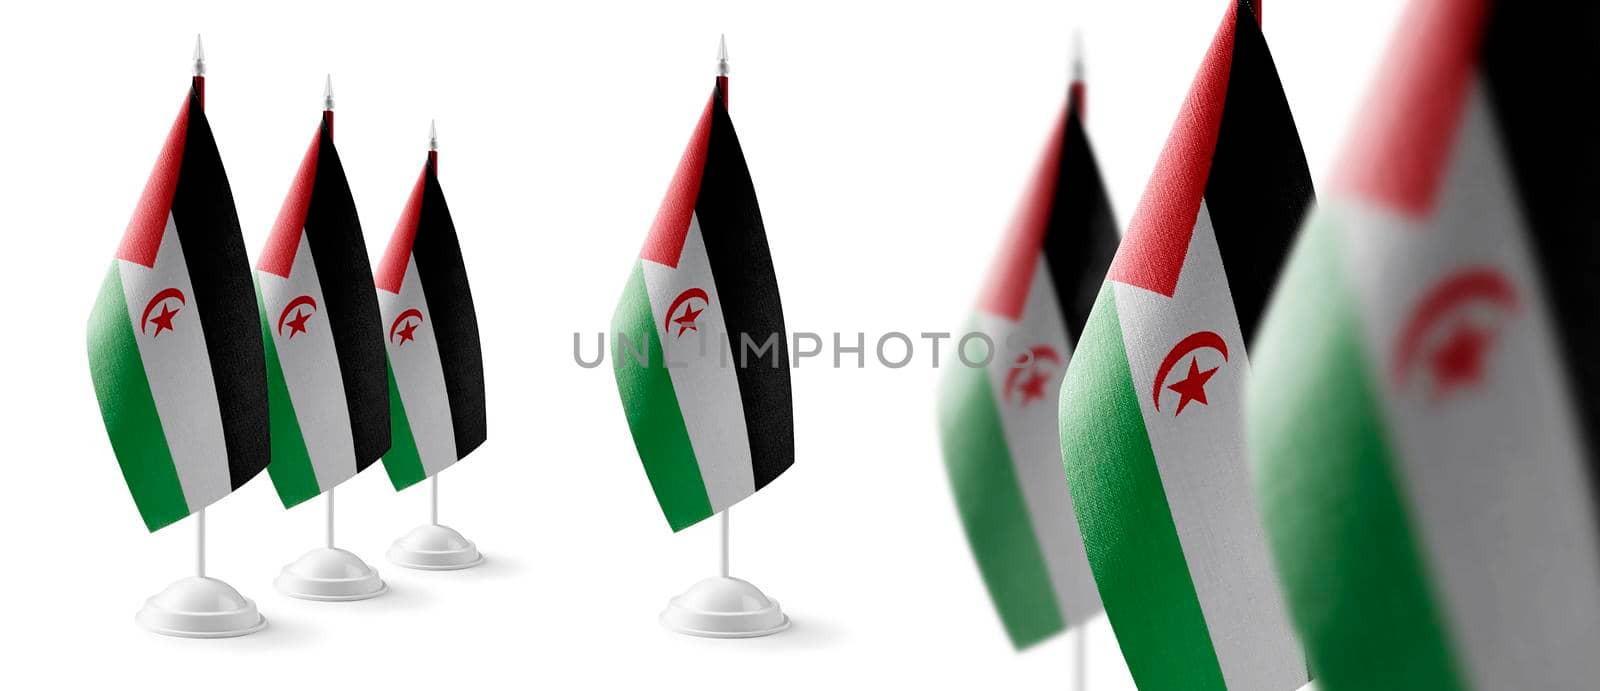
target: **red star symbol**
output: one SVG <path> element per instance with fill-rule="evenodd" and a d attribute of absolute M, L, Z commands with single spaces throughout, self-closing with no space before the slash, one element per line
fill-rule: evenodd
<path fill-rule="evenodd" d="M 697 331 L 696 322 L 698 317 L 703 311 L 703 309 L 696 309 L 686 305 L 683 314 L 672 321 L 680 327 L 677 336 L 681 336 L 688 331 Z"/>
<path fill-rule="evenodd" d="M 1485 356 L 1492 341 L 1493 333 L 1461 321 L 1441 346 L 1431 354 L 1430 360 L 1434 381 L 1433 397 L 1437 400 L 1457 388 L 1476 384 L 1482 381 Z"/>
<path fill-rule="evenodd" d="M 400 338 L 398 345 L 403 346 L 405 342 L 415 340 L 414 334 L 419 325 L 419 322 L 408 322 L 406 327 L 397 332 Z"/>
<path fill-rule="evenodd" d="M 296 333 L 306 333 L 306 322 L 309 320 L 310 314 L 298 309 L 294 318 L 285 323 L 290 329 L 288 336 L 291 340 Z"/>
<path fill-rule="evenodd" d="M 1045 385 L 1048 379 L 1037 370 L 1033 370 L 1029 375 L 1017 388 L 1022 394 L 1022 401 L 1024 405 L 1035 400 L 1043 400 L 1045 393 Z"/>
<path fill-rule="evenodd" d="M 170 309 L 169 305 L 164 303 L 160 313 L 149 320 L 157 327 L 151 337 L 156 337 L 164 331 L 174 331 L 172 321 L 178 311 Z"/>
<path fill-rule="evenodd" d="M 1181 396 L 1174 416 L 1180 415 L 1190 400 L 1197 401 L 1203 405 L 1209 405 L 1204 387 L 1207 382 L 1216 372 L 1218 368 L 1200 371 L 1197 364 L 1198 358 L 1193 358 L 1191 362 L 1188 375 L 1183 379 L 1167 387 Z"/>

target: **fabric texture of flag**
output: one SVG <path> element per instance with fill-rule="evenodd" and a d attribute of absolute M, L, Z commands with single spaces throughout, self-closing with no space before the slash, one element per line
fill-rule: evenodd
<path fill-rule="evenodd" d="M 260 289 L 259 319 L 267 354 L 266 382 L 271 402 L 272 460 L 268 470 L 284 506 L 291 507 L 323 493 L 369 466 L 390 448 L 389 388 L 378 302 L 357 213 L 332 136 L 331 112 L 326 114 L 302 162 L 257 265 L 256 279 Z"/>
<path fill-rule="evenodd" d="M 1309 174 L 1294 123 L 1252 5 L 1241 0 L 1226 12 L 1115 257 L 1064 378 L 1060 410 L 1060 431 L 1065 469 L 1081 534 L 1104 607 L 1132 676 L 1142 689 L 1232 689 L 1238 691 L 1278 691 L 1301 688 L 1309 676 L 1270 561 L 1245 457 L 1242 400 L 1250 366 L 1245 352 L 1286 251 L 1312 199 Z"/>
<path fill-rule="evenodd" d="M 637 450 L 668 523 L 676 532 L 723 510 L 764 487 L 794 464 L 793 426 L 788 347 L 776 277 L 751 178 L 726 107 L 724 90 L 713 89 L 612 318 L 614 374 Z"/>
<path fill-rule="evenodd" d="M 1589 4 L 1547 5 L 1479 0 L 1418 0 L 1410 8 L 1331 179 L 1330 189 L 1292 254 L 1255 350 L 1247 429 L 1264 519 L 1296 626 L 1324 689 L 1593 689 L 1600 678 L 1600 537 L 1596 529 L 1595 453 L 1600 424 L 1600 369 L 1592 349 L 1600 330 L 1600 237 L 1593 200 L 1600 183 L 1600 141 L 1589 111 L 1570 102 L 1571 77 L 1600 71 L 1600 10 Z"/>
<path fill-rule="evenodd" d="M 376 279 L 389 365 L 389 400 L 393 442 L 383 462 L 394 488 L 403 489 L 438 473 L 480 446 L 486 440 L 486 406 L 483 364 L 476 313 L 458 237 L 437 176 L 436 155 L 431 151 L 379 265 Z"/>
<path fill-rule="evenodd" d="M 984 333 L 993 349 L 984 353 L 982 340 L 967 339 L 970 363 L 988 361 L 985 367 L 967 367 L 958 359 L 948 360 L 939 400 L 939 424 L 945 464 L 961 519 L 981 574 L 1012 643 L 1021 649 L 1080 623 L 1100 611 L 1100 599 L 1085 556 L 1060 458 L 1057 412 L 1060 381 L 1118 243 L 1118 233 L 1104 186 L 1084 129 L 1080 82 L 1075 84 L 993 267 L 965 333 Z"/>
<path fill-rule="evenodd" d="M 88 349 L 91 372 L 107 433 L 140 514 L 149 530 L 155 531 L 205 507 L 237 489 L 269 464 L 267 381 L 247 259 L 229 184 L 197 91 L 191 90 L 175 121 L 105 279 L 88 321 Z"/>

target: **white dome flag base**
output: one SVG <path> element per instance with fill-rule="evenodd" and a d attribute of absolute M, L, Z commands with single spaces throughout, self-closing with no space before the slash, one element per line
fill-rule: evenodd
<path fill-rule="evenodd" d="M 417 527 L 394 542 L 387 552 L 388 559 L 393 563 L 403 567 L 422 570 L 456 570 L 470 568 L 483 563 L 484 558 L 472 541 L 467 539 L 454 529 L 444 526 L 429 524 Z"/>
<path fill-rule="evenodd" d="M 193 576 L 176 581 L 159 593 L 150 597 L 136 616 L 136 622 L 147 630 L 164 635 L 192 638 L 219 638 L 243 636 L 262 630 L 266 625 L 266 620 L 259 612 L 254 602 L 223 581 L 212 578 Z"/>
<path fill-rule="evenodd" d="M 480 565 L 485 560 L 474 543 L 455 530 L 438 524 L 438 474 L 430 478 L 431 507 L 429 524 L 419 526 L 395 541 L 387 552 L 387 557 L 391 562 L 403 567 L 422 570 L 456 570 L 469 568 Z"/>
<path fill-rule="evenodd" d="M 285 566 L 274 582 L 275 587 L 283 594 L 302 599 L 322 601 L 351 601 L 372 598 L 387 592 L 388 588 L 376 571 L 353 553 L 339 548 L 324 547 L 311 550 L 295 561 Z"/>
<path fill-rule="evenodd" d="M 720 576 L 702 580 L 680 595 L 671 599 L 658 619 L 664 627 L 682 634 L 716 638 L 753 638 L 779 633 L 789 628 L 791 623 L 776 600 L 767 596 L 754 585 L 741 579 L 729 577 L 729 510 L 721 512 L 721 549 Z"/>
<path fill-rule="evenodd" d="M 702 580 L 680 595 L 673 598 L 660 616 L 660 623 L 670 630 L 689 635 L 719 638 L 744 638 L 771 635 L 790 628 L 790 620 L 782 611 L 777 601 L 768 597 L 753 585 L 741 579 L 728 577 L 716 577 Z"/>
<path fill-rule="evenodd" d="M 262 630 L 266 625 L 266 620 L 259 612 L 254 602 L 223 581 L 205 576 L 205 509 L 195 513 L 196 537 L 196 575 L 176 581 L 159 593 L 147 599 L 145 606 L 136 614 L 135 621 L 142 627 L 158 634 L 191 638 L 221 638 L 242 636 Z"/>
<path fill-rule="evenodd" d="M 376 597 L 388 591 L 388 587 L 373 568 L 356 555 L 346 550 L 334 547 L 334 493 L 332 489 L 326 491 L 327 523 L 326 546 L 309 551 L 293 562 L 284 567 L 274 582 L 275 587 L 283 594 L 302 599 L 321 601 L 353 601 Z"/>

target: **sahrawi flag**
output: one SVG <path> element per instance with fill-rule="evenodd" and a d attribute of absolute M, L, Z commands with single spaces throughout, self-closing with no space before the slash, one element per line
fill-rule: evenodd
<path fill-rule="evenodd" d="M 395 489 L 403 489 L 442 471 L 481 445 L 486 439 L 485 383 L 476 314 L 459 241 L 437 176 L 436 152 L 431 151 L 402 214 L 378 270 L 376 281 L 389 362 L 389 392 L 393 443 L 383 462 Z"/>
<path fill-rule="evenodd" d="M 1307 166 L 1277 74 L 1250 3 L 1240 2 L 1227 11 L 1112 264 L 1065 377 L 1060 406 L 1061 444 L 1075 512 L 1102 601 L 1132 675 L 1141 689 L 1228 689 L 1238 691 L 1277 691 L 1300 688 L 1308 680 L 1303 654 L 1294 637 L 1270 562 L 1244 454 L 1242 397 L 1250 366 L 1245 352 L 1270 287 L 1312 196 Z"/>
<path fill-rule="evenodd" d="M 304 157 L 258 263 L 256 276 L 260 290 L 260 325 L 265 337 L 273 444 L 269 473 L 284 505 L 288 508 L 317 496 L 372 464 L 390 448 L 389 390 L 378 304 L 357 212 L 332 137 L 332 113 L 327 113 Z"/>
<path fill-rule="evenodd" d="M 154 531 L 202 509 L 238 488 L 268 465 L 269 450 L 266 377 L 246 255 L 230 188 L 198 93 L 192 90 L 174 123 L 103 284 L 88 324 L 88 348 L 91 372 L 108 435 L 145 526 Z"/>
<path fill-rule="evenodd" d="M 776 278 L 751 178 L 726 107 L 725 90 L 715 88 L 696 127 L 612 319 L 614 373 L 636 447 L 666 519 L 675 532 L 723 510 L 767 485 L 793 464 L 793 425 L 786 334 Z"/>
<path fill-rule="evenodd" d="M 1022 649 L 1100 612 L 1100 601 L 1083 549 L 1061 463 L 1056 411 L 1060 380 L 1119 239 L 1098 168 L 1084 131 L 1081 84 L 1076 82 L 994 264 L 967 331 L 985 334 L 995 348 L 984 353 L 982 340 L 968 339 L 969 362 L 988 362 L 981 369 L 950 361 L 939 400 L 940 429 L 946 468 L 967 537 L 991 597 L 1013 644 Z"/>
<path fill-rule="evenodd" d="M 1256 348 L 1258 375 L 1250 385 L 1249 438 L 1266 525 L 1294 619 L 1323 689 L 1580 689 L 1600 684 L 1600 552 L 1594 481 L 1600 413 L 1600 365 L 1593 348 L 1600 333 L 1600 231 L 1592 200 L 1600 184 L 1600 139 L 1589 111 L 1572 107 L 1570 76 L 1600 72 L 1600 14 L 1595 7 L 1467 0 L 1426 0 L 1414 3 L 1332 180 L 1331 189 L 1295 249 Z"/>

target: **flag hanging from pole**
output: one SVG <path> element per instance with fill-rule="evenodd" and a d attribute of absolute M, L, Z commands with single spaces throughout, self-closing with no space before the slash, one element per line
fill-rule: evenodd
<path fill-rule="evenodd" d="M 1588 4 L 1547 5 L 1479 0 L 1422 0 L 1412 3 L 1332 178 L 1331 190 L 1303 230 L 1253 354 L 1258 371 L 1250 386 L 1248 435 L 1266 527 L 1297 628 L 1324 689 L 1593 689 L 1600 669 L 1600 548 L 1595 495 L 1596 436 L 1600 430 L 1600 367 L 1592 351 L 1600 326 L 1600 237 L 1592 201 L 1600 182 L 1600 138 L 1586 109 L 1572 107 L 1570 77 L 1600 71 L 1600 11 Z"/>
<path fill-rule="evenodd" d="M 474 304 L 459 242 L 437 175 L 436 154 L 432 150 L 405 207 L 375 277 L 389 364 L 389 393 L 392 445 L 383 462 L 394 487 L 401 490 L 440 472 L 481 445 L 486 440 L 486 405 L 482 356 Z"/>
<path fill-rule="evenodd" d="M 269 474 L 285 507 L 292 507 L 338 485 L 375 462 L 390 447 L 389 388 L 377 299 L 357 213 L 332 136 L 331 112 L 327 112 L 305 155 L 257 265 L 256 277 L 260 290 L 259 319 L 267 354 L 267 386 L 271 400 L 272 456 Z"/>
<path fill-rule="evenodd" d="M 1246 351 L 1274 278 L 1312 196 L 1309 174 L 1290 110 L 1250 1 L 1241 0 L 1228 8 L 1114 259 L 1066 373 L 1061 396 L 1060 431 L 1065 468 L 1078 523 L 1102 601 L 1132 675 L 1142 689 L 1230 689 L 1238 691 L 1280 691 L 1300 688 L 1308 675 L 1270 563 L 1244 455 L 1242 397 L 1249 367 Z"/>
<path fill-rule="evenodd" d="M 969 362 L 988 361 L 985 367 L 967 367 L 959 360 L 948 362 L 939 400 L 940 431 L 946 469 L 967 537 L 991 598 L 1013 645 L 1022 649 L 1080 623 L 1100 611 L 1100 602 L 1083 548 L 1061 464 L 1056 410 L 1060 381 L 1116 247 L 1119 237 L 1105 188 L 1083 127 L 1082 82 L 1076 82 L 998 255 L 966 332 L 985 334 L 993 349 L 971 354 Z M 967 340 L 976 349 L 983 341 Z"/>
<path fill-rule="evenodd" d="M 614 374 L 637 450 L 667 521 L 676 532 L 721 511 L 766 486 L 794 463 L 793 425 L 787 340 L 777 282 L 753 185 L 719 85 L 704 109 L 612 319 Z"/>
<path fill-rule="evenodd" d="M 155 531 L 205 507 L 238 488 L 268 465 L 269 451 L 266 379 L 247 258 L 229 184 L 195 85 L 179 111 L 91 312 L 87 331 L 90 368 L 107 433 L 137 507 L 148 529 Z"/>

